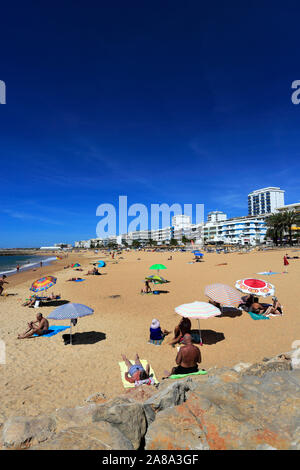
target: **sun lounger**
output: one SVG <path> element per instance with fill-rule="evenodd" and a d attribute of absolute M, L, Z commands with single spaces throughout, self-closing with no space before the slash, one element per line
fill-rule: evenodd
<path fill-rule="evenodd" d="M 121 374 L 121 378 L 124 388 L 134 388 L 136 384 L 128 382 L 125 378 L 125 372 L 129 371 L 124 361 L 121 362 L 119 362 L 119 365 Z M 151 366 L 150 367 L 150 375 L 154 380 L 155 384 L 157 384 L 159 383 Z M 143 366 L 145 370 L 147 365 L 147 360 L 140 360 Z M 132 360 L 129 361 L 133 364 L 134 364 L 134 361 Z"/>

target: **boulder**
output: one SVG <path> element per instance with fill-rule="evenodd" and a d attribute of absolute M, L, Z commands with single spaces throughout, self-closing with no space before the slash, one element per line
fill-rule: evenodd
<path fill-rule="evenodd" d="M 133 447 L 130 441 L 117 429 L 105 421 L 98 423 L 94 423 L 87 425 L 69 428 L 58 433 L 53 438 L 42 444 L 32 447 L 31 450 L 111 450 L 133 450 Z"/>
<path fill-rule="evenodd" d="M 136 402 L 130 399 L 120 397 L 101 405 L 97 405 L 93 414 L 93 422 L 105 421 L 111 424 L 119 430 L 132 444 L 134 449 L 138 449 L 140 446 L 146 432 L 147 425 L 146 418 L 142 404 Z"/>
<path fill-rule="evenodd" d="M 25 449 L 34 444 L 43 442 L 53 436 L 56 429 L 56 420 L 49 416 L 40 416 L 38 417 L 15 417 L 11 418 L 4 423 L 2 434 L 2 440 L 4 448 L 17 449 Z"/>

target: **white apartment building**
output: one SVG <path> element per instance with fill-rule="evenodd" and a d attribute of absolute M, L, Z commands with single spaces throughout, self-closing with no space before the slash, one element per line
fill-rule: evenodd
<path fill-rule="evenodd" d="M 187 215 L 183 214 L 179 214 L 172 217 L 172 222 L 171 222 L 174 229 L 182 229 L 189 228 L 191 224 L 191 217 Z"/>
<path fill-rule="evenodd" d="M 279 187 L 269 187 L 257 190 L 256 190 L 248 195 L 248 214 L 254 216 L 265 214 L 269 214 L 275 212 L 278 207 L 284 206 L 284 195 L 285 191 L 280 189 Z"/>
<path fill-rule="evenodd" d="M 203 234 L 204 241 L 207 243 L 214 242 L 212 243 L 221 242 L 228 244 L 255 245 L 264 241 L 267 228 L 265 224 L 265 218 L 261 216 L 259 217 L 245 216 L 247 217 L 240 217 L 214 223 L 212 222 L 208 222 L 204 225 Z"/>
<path fill-rule="evenodd" d="M 227 219 L 227 215 L 224 212 L 220 211 L 212 211 L 208 213 L 207 221 L 210 222 L 214 222 L 223 221 Z"/>

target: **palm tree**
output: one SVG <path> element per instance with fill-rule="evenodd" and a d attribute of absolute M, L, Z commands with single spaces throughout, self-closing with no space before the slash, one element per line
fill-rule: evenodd
<path fill-rule="evenodd" d="M 282 240 L 282 238 L 286 225 L 285 218 L 283 213 L 277 213 L 269 216 L 268 217 L 266 221 L 266 224 L 268 228 L 267 234 L 272 238 L 274 243 L 278 246 L 278 239 Z"/>
<path fill-rule="evenodd" d="M 293 242 L 292 239 L 292 226 L 296 223 L 297 219 L 297 215 L 295 211 L 293 210 L 286 210 L 282 212 L 282 213 L 284 225 L 285 230 L 287 230 L 289 234 L 289 243 L 291 246 Z"/>

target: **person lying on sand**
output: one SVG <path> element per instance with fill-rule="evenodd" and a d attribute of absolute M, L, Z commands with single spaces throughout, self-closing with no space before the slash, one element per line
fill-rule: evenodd
<path fill-rule="evenodd" d="M 42 297 L 35 295 L 33 295 L 22 304 L 23 306 L 27 306 L 31 307 L 35 305 L 36 300 L 47 301 L 56 300 L 60 299 L 61 295 L 55 295 L 52 291 L 51 296 L 42 296 Z"/>
<path fill-rule="evenodd" d="M 198 372 L 198 364 L 201 363 L 201 355 L 200 351 L 198 347 L 192 344 L 192 338 L 190 334 L 185 334 L 182 341 L 183 345 L 179 350 L 176 357 L 176 361 L 177 367 L 173 367 L 170 374 L 166 375 L 169 376 L 175 374 L 188 374 Z"/>
<path fill-rule="evenodd" d="M 257 302 L 254 302 L 251 307 L 251 312 L 262 315 L 267 316 L 271 316 L 282 315 L 282 307 L 277 298 L 278 297 L 272 297 L 273 302 L 273 306 L 269 306 L 263 305 Z"/>
<path fill-rule="evenodd" d="M 221 304 L 210 299 L 209 298 L 208 303 L 209 303 L 215 306 L 220 309 L 221 309 Z"/>
<path fill-rule="evenodd" d="M 36 317 L 37 321 L 28 323 L 28 328 L 30 328 L 21 335 L 18 335 L 18 339 L 23 339 L 31 337 L 35 334 L 39 336 L 41 336 L 48 333 L 49 329 L 49 323 L 47 319 L 45 319 L 41 313 L 38 313 Z"/>
<path fill-rule="evenodd" d="M 182 341 L 185 334 L 190 334 L 191 330 L 191 321 L 187 318 L 183 317 L 175 328 L 174 331 L 174 338 L 168 343 L 173 346 L 177 343 L 181 342 Z"/>
<path fill-rule="evenodd" d="M 4 289 L 3 284 L 7 284 L 10 282 L 3 280 L 6 278 L 6 274 L 5 276 L 4 274 L 0 280 L 0 295 L 1 295 Z"/>
<path fill-rule="evenodd" d="M 73 281 L 82 280 L 82 278 L 71 278 L 66 281 Z"/>
<path fill-rule="evenodd" d="M 254 303 L 258 303 L 258 298 L 253 296 L 254 295 L 250 294 L 242 297 L 242 301 L 239 305 L 238 308 L 242 308 L 244 310 L 248 312 L 250 311 L 253 304 Z"/>
<path fill-rule="evenodd" d="M 138 354 L 136 352 L 135 364 L 133 364 L 127 359 L 125 355 L 122 354 L 122 357 L 129 371 L 125 373 L 125 378 L 128 382 L 133 383 L 137 382 L 135 381 L 145 380 L 149 378 L 150 370 L 150 366 L 148 363 L 145 370 L 143 366 L 140 361 Z"/>
<path fill-rule="evenodd" d="M 98 270 L 95 266 L 93 269 L 88 271 L 86 274 L 87 275 L 100 275 L 101 273 L 100 274 Z"/>

